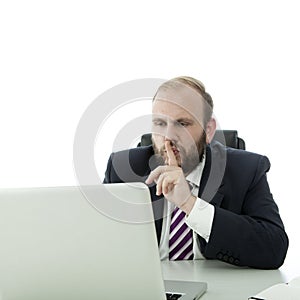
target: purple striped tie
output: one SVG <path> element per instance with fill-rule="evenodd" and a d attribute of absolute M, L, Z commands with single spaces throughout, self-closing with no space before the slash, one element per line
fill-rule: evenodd
<path fill-rule="evenodd" d="M 169 260 L 185 260 L 193 258 L 193 234 L 191 229 L 186 225 L 185 220 L 185 213 L 177 207 L 173 211 L 171 218 L 170 234 L 169 245 Z"/>

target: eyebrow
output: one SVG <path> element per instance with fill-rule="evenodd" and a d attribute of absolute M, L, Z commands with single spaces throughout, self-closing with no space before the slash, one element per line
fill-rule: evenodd
<path fill-rule="evenodd" d="M 152 121 L 152 122 L 159 121 L 164 121 L 164 123 L 167 119 L 168 118 L 155 117 L 157 118 L 153 118 Z"/>
<path fill-rule="evenodd" d="M 173 121 L 178 123 L 183 122 L 184 122 L 192 124 L 194 123 L 194 120 L 190 118 L 178 118 L 180 119 L 172 120 Z M 167 118 L 156 117 L 157 118 L 153 118 L 152 121 L 153 122 L 160 121 L 167 122 L 165 121 L 171 118 L 165 117 Z"/>
<path fill-rule="evenodd" d="M 194 123 L 194 120 L 190 118 L 180 118 L 175 121 L 180 122 L 181 122 L 192 123 L 190 124 Z"/>

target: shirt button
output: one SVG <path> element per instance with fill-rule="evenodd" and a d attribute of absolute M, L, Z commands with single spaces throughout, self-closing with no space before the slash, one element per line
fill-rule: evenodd
<path fill-rule="evenodd" d="M 223 255 L 220 251 L 217 255 L 217 259 L 222 260 L 223 259 Z"/>

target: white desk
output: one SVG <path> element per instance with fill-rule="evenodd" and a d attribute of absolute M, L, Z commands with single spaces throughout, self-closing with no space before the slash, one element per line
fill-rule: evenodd
<path fill-rule="evenodd" d="M 283 270 L 261 270 L 237 267 L 219 261 L 211 260 L 199 260 L 197 261 L 181 261 L 175 262 L 163 261 L 162 266 L 164 277 L 165 279 L 180 280 L 203 281 L 207 282 L 208 288 L 206 294 L 201 297 L 201 300 L 247 300 L 249 296 L 253 296 L 262 290 L 277 283 L 286 282 L 288 281 L 283 266 Z"/>

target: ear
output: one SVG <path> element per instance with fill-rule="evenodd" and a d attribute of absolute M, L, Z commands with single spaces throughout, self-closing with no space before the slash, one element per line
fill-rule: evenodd
<path fill-rule="evenodd" d="M 206 131 L 205 129 L 206 135 L 206 143 L 209 144 L 210 144 L 215 134 L 216 128 L 216 120 L 213 118 L 211 118 L 208 122 L 206 126 Z"/>

